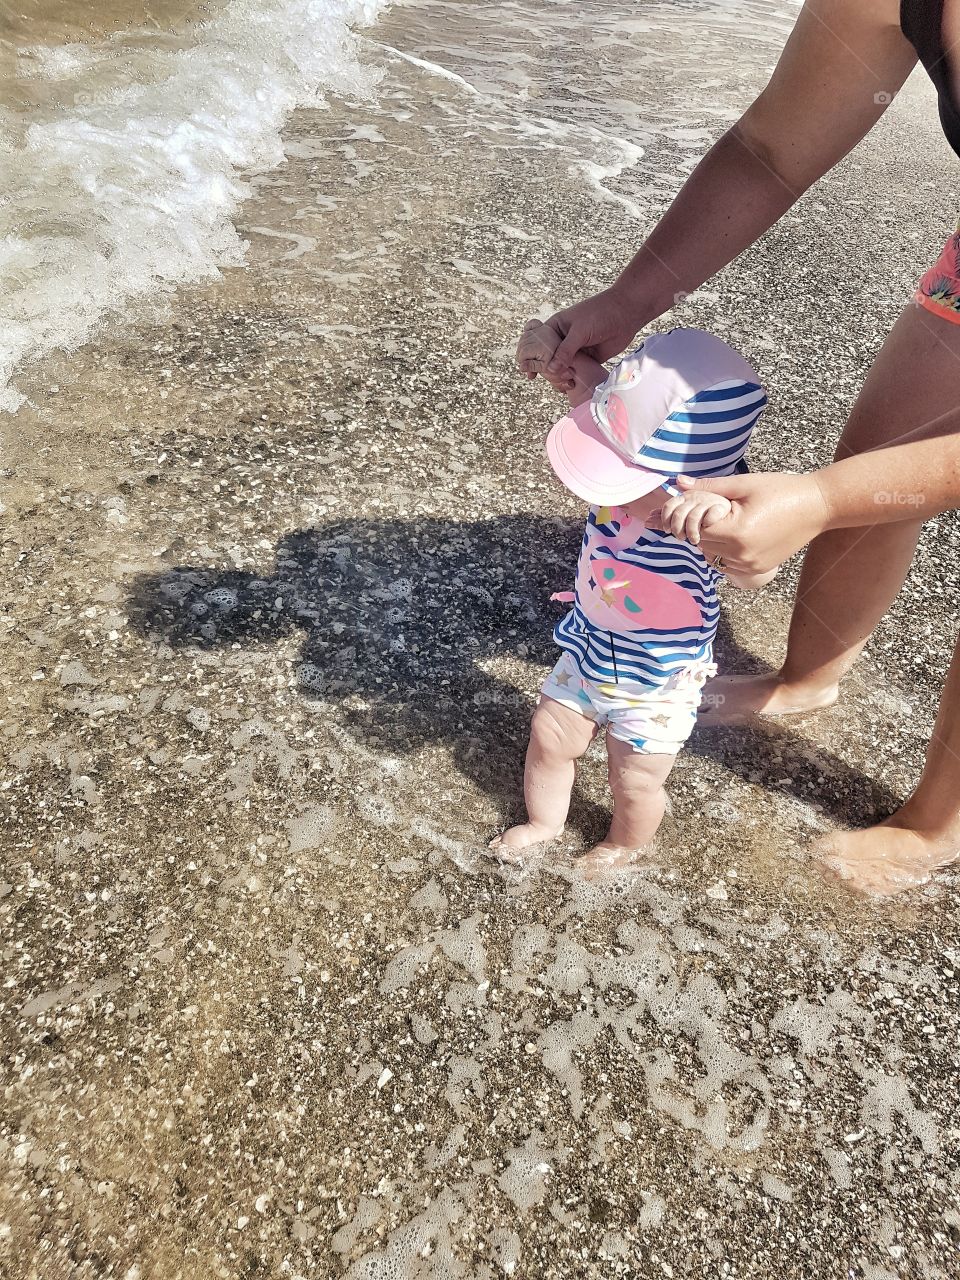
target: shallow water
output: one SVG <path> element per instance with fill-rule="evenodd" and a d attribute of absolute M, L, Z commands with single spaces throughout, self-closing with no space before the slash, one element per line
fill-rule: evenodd
<path fill-rule="evenodd" d="M 587 38 L 580 10 L 563 2 L 536 9 L 508 4 L 483 13 L 484 50 L 477 50 L 475 5 L 446 5 L 439 30 L 434 6 L 399 5 L 393 21 L 403 35 L 402 51 L 373 35 L 365 41 L 367 72 L 361 71 L 349 25 L 372 20 L 380 0 L 225 0 L 200 6 L 171 1 L 145 9 L 130 3 L 81 8 L 34 2 L 14 12 L 0 34 L 0 54 L 9 71 L 0 90 L 0 155 L 9 197 L 0 211 L 0 408 L 15 410 L 23 396 L 11 378 L 17 366 L 59 349 L 72 350 L 133 303 L 156 308 L 174 285 L 213 277 L 243 260 L 245 247 L 233 228 L 234 211 L 249 191 L 250 171 L 274 169 L 284 158 L 278 131 L 292 108 L 320 100 L 330 88 L 361 94 L 399 59 L 458 89 L 417 103 L 422 130 L 461 130 L 484 139 L 488 155 L 501 149 L 557 152 L 587 184 L 641 216 L 645 200 L 663 186 L 658 144 L 695 156 L 707 144 L 710 126 L 732 120 L 740 80 L 733 26 L 761 57 L 774 54 L 789 27 L 790 7 L 702 5 L 697 13 L 700 39 L 714 46 L 707 77 L 698 45 L 684 38 L 685 6 L 664 5 L 645 11 L 611 4 L 591 13 Z M 608 184 L 628 167 L 647 177 L 627 196 Z M 537 59 L 523 46 L 539 23 Z"/>
<path fill-rule="evenodd" d="M 805 852 L 811 836 L 888 811 L 916 778 L 958 594 L 945 562 L 959 535 L 952 517 L 931 526 L 914 575 L 837 710 L 765 733 L 698 733 L 669 781 L 672 807 L 654 858 L 637 873 L 590 885 L 563 856 L 507 872 L 482 856 L 489 835 L 517 816 L 526 719 L 551 656 L 549 595 L 571 574 L 583 511 L 549 482 L 541 440 L 557 406 L 513 375 L 509 358 L 522 319 L 605 284 L 702 151 L 761 85 L 794 8 L 702 4 L 590 6 L 544 3 L 395 6 L 362 34 L 359 53 L 374 94 L 295 112 L 282 131 L 284 163 L 246 176 L 253 193 L 235 217 L 247 264 L 171 294 L 166 319 L 143 318 L 151 281 L 82 350 L 24 365 L 15 379 L 27 400 L 4 424 L 4 539 L 0 551 L 5 975 L 4 1266 L 31 1276 L 641 1277 L 667 1275 L 949 1277 L 957 1271 L 956 875 L 877 909 L 822 883 Z M 674 314 L 728 336 L 758 365 L 772 395 L 753 462 L 802 468 L 826 456 L 871 355 L 952 216 L 929 93 L 915 84 L 872 138 L 758 247 Z M 777 659 L 788 617 L 792 574 L 759 596 L 728 599 L 720 661 L 740 670 Z M 564 856 L 602 833 L 607 801 L 600 750 L 582 768 Z"/>
<path fill-rule="evenodd" d="M 133 300 L 150 303 L 179 283 L 217 277 L 221 268 L 241 262 L 244 252 L 231 218 L 250 188 L 239 171 L 273 167 L 282 160 L 279 129 L 294 106 L 321 101 L 325 88 L 364 90 L 370 83 L 355 61 L 350 22 L 372 19 L 378 0 L 226 0 L 208 5 L 159 4 L 153 11 L 118 5 L 93 15 L 70 8 L 31 7 L 4 30 L 0 52 L 10 73 L 0 105 L 0 152 L 7 197 L 0 207 L 0 409 L 15 410 L 23 397 L 8 381 L 18 364 L 85 342 L 105 318 L 117 318 Z"/>

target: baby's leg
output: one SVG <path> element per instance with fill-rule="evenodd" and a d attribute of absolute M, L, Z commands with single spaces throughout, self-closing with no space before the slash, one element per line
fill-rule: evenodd
<path fill-rule="evenodd" d="M 676 759 L 674 754 L 651 754 L 636 752 L 630 744 L 608 733 L 607 738 L 609 780 L 614 802 L 613 816 L 608 836 L 576 864 L 587 869 L 611 868 L 629 863 L 633 854 L 651 842 L 659 827 L 665 810 L 666 796 L 663 785 Z"/>
<path fill-rule="evenodd" d="M 524 773 L 524 791 L 528 822 L 513 827 L 490 843 L 501 855 L 552 839 L 560 834 L 567 816 L 575 774 L 575 761 L 583 755 L 598 729 L 593 720 L 543 695 L 533 717 Z"/>

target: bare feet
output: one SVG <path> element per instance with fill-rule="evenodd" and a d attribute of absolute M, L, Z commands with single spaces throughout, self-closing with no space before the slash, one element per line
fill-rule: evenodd
<path fill-rule="evenodd" d="M 836 685 L 819 691 L 789 685 L 778 673 L 773 672 L 755 676 L 729 675 L 716 677 L 705 684 L 699 713 L 704 723 L 725 724 L 736 723 L 755 715 L 772 717 L 794 715 L 826 708 L 836 701 L 838 693 Z"/>
<path fill-rule="evenodd" d="M 488 846 L 495 856 L 511 862 L 522 862 L 521 851 L 528 848 L 554 840 L 562 834 L 564 827 L 551 828 L 532 822 L 527 822 L 513 827 L 491 840 Z"/>
<path fill-rule="evenodd" d="M 576 859 L 574 866 L 588 877 L 624 868 L 635 862 L 643 852 L 643 848 L 627 848 L 610 843 L 603 840 L 586 853 Z"/>
<path fill-rule="evenodd" d="M 960 855 L 960 837 L 935 837 L 909 828 L 903 815 L 899 812 L 878 825 L 864 830 L 835 833 L 818 841 L 813 850 L 814 856 L 823 862 L 825 868 L 852 889 L 867 896 L 884 898 L 927 883 L 934 871 L 951 863 Z"/>

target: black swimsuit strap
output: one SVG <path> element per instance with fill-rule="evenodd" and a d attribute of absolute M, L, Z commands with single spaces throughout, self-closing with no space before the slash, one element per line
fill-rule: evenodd
<path fill-rule="evenodd" d="M 950 55 L 944 44 L 942 31 L 944 0 L 901 0 L 900 20 L 903 33 L 914 47 L 938 91 L 940 115 L 946 138 L 960 155 L 960 105 L 955 96 Z"/>

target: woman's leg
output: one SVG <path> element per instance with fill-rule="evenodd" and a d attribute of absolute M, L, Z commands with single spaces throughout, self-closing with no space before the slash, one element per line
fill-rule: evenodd
<path fill-rule="evenodd" d="M 957 642 L 920 782 L 901 809 L 877 826 L 861 831 L 838 833 L 821 841 L 816 851 L 830 869 L 859 891 L 875 896 L 888 896 L 927 881 L 932 871 L 955 860 L 960 852 L 960 671 L 960 646 Z"/>
<path fill-rule="evenodd" d="M 907 519 L 898 523 L 828 532 L 815 540 L 806 552 L 790 628 L 786 658 L 780 671 L 757 677 L 721 677 L 707 684 L 702 715 L 717 722 L 755 712 L 779 714 L 825 706 L 835 700 L 839 682 L 854 663 L 869 636 L 898 593 L 912 560 L 920 524 Z M 877 357 L 850 416 L 836 453 L 837 458 L 881 447 L 940 418 L 955 402 L 960 369 L 960 327 L 911 304 L 900 316 Z M 891 475 L 891 491 L 896 490 L 896 477 Z"/>

